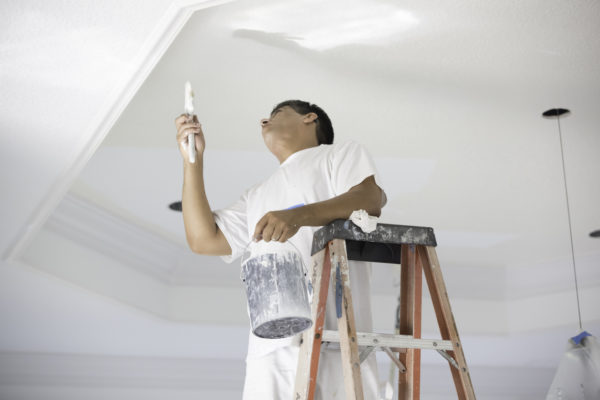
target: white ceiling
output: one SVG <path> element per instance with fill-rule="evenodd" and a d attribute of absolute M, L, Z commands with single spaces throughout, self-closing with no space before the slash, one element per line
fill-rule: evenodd
<path fill-rule="evenodd" d="M 233 203 L 245 188 L 265 177 L 277 164 L 263 147 L 257 123 L 277 101 L 292 97 L 306 98 L 323 106 L 334 120 L 337 141 L 356 140 L 366 144 L 375 157 L 390 200 L 383 219 L 391 222 L 435 227 L 446 265 L 484 268 L 497 266 L 527 268 L 558 261 L 569 262 L 569 243 L 557 126 L 555 121 L 540 118 L 543 111 L 554 106 L 570 107 L 574 115 L 562 120 L 576 251 L 580 257 L 600 256 L 600 243 L 587 235 L 600 226 L 600 185 L 596 184 L 600 161 L 596 156 L 600 143 L 598 114 L 600 74 L 594 74 L 600 41 L 595 22 L 599 8 L 581 2 L 575 11 L 570 3 L 491 4 L 487 6 L 378 2 L 382 15 L 398 12 L 410 13 L 414 21 L 406 30 L 363 44 L 346 43 L 323 50 L 304 48 L 298 35 L 305 23 L 319 34 L 318 26 L 354 26 L 364 19 L 363 14 L 379 14 L 371 2 L 352 2 L 347 13 L 333 13 L 335 2 L 306 2 L 292 5 L 266 1 L 233 3 L 195 13 L 136 94 L 75 183 L 71 192 L 179 243 L 184 243 L 181 220 L 164 207 L 180 197 L 181 168 L 173 137 L 173 120 L 182 110 L 182 83 L 191 79 L 197 93 L 197 109 L 206 132 L 208 153 L 206 175 L 209 197 L 214 209 Z M 595 263 L 582 262 L 582 273 L 593 275 L 597 285 L 600 281 Z M 577 30 L 564 30 L 565 19 L 577 19 Z M 561 278 L 565 290 L 571 283 Z"/>
<path fill-rule="evenodd" d="M 385 222 L 434 227 L 439 244 L 438 251 L 461 331 L 476 341 L 490 335 L 499 341 L 476 348 L 512 343 L 506 335 L 544 336 L 545 343 L 577 327 L 568 228 L 557 123 L 540 117 L 545 109 L 567 107 L 573 114 L 561 120 L 584 327 L 597 327 L 600 320 L 600 241 L 587 235 L 600 227 L 600 134 L 600 73 L 600 5 L 593 1 L 474 2 L 312 1 L 177 2 L 144 1 L 65 4 L 58 2 L 2 3 L 3 15 L 12 15 L 3 26 L 0 108 L 2 137 L 0 178 L 4 189 L 0 249 L 8 261 L 31 266 L 89 290 L 170 320 L 219 325 L 246 323 L 236 269 L 215 258 L 192 255 L 186 248 L 180 214 L 168 210 L 167 204 L 180 198 L 182 176 L 172 120 L 183 111 L 183 84 L 190 79 L 196 92 L 196 105 L 207 139 L 206 176 L 208 196 L 214 208 L 231 204 L 245 188 L 267 176 L 278 165 L 262 144 L 257 123 L 279 100 L 303 98 L 321 105 L 332 118 L 338 142 L 354 140 L 367 146 L 379 167 L 389 201 L 382 218 Z M 386 326 L 395 305 L 395 267 L 379 266 L 374 275 L 377 326 Z M 230 296 L 222 314 L 196 305 L 223 291 Z M 551 357 L 537 366 L 551 367 L 556 359 Z M 435 332 L 432 322 L 423 329 Z"/>

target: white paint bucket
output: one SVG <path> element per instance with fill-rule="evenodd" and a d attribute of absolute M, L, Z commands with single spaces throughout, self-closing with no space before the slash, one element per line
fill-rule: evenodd
<path fill-rule="evenodd" d="M 242 259 L 242 267 L 241 278 L 245 284 L 252 331 L 256 336 L 263 338 L 282 338 L 292 336 L 307 329 L 312 326 L 311 313 L 307 289 L 306 272 L 300 253 L 289 241 L 284 243 L 259 241 L 251 243 L 247 248 Z"/>

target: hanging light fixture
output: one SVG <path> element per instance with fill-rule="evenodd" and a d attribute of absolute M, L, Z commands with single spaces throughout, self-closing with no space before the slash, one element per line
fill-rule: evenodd
<path fill-rule="evenodd" d="M 600 392 L 600 346 L 595 337 L 582 329 L 582 322 L 575 256 L 574 252 L 572 226 L 568 192 L 562 134 L 560 122 L 560 117 L 570 114 L 569 109 L 559 108 L 554 108 L 546 111 L 541 115 L 545 118 L 556 119 L 558 129 L 561 153 L 563 179 L 569 228 L 571 251 L 579 325 L 579 334 L 569 339 L 569 345 L 559 365 L 545 400 L 559 400 L 572 398 L 591 399 L 597 399 Z M 595 231 L 590 234 L 594 238 Z"/>
<path fill-rule="evenodd" d="M 582 324 L 580 302 L 576 266 L 576 262 L 574 252 L 573 238 L 571 217 L 566 173 L 563 141 L 560 120 L 561 116 L 566 116 L 570 114 L 570 110 L 563 108 L 554 108 L 546 111 L 541 115 L 545 118 L 552 119 L 556 119 L 557 123 L 561 153 L 562 167 L 563 178 L 567 212 L 570 238 L 570 246 L 572 259 L 572 263 L 576 293 L 579 325 L 580 332 L 582 329 Z"/>

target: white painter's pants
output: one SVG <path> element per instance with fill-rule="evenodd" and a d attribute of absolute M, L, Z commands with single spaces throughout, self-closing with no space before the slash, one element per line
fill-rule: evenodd
<path fill-rule="evenodd" d="M 291 400 L 293 397 L 299 347 L 293 346 L 288 346 L 279 349 L 260 358 L 247 360 L 243 400 Z M 344 385 L 340 349 L 322 349 L 319 363 L 317 385 L 315 395 L 315 400 L 345 400 Z M 376 400 L 378 396 L 378 378 L 375 354 L 373 352 L 361 365 L 361 371 L 364 395 L 365 400 Z"/>

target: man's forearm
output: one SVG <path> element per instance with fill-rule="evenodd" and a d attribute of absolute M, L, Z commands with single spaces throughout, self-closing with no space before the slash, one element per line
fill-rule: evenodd
<path fill-rule="evenodd" d="M 206 254 L 221 254 L 228 249 L 221 249 L 222 245 L 218 229 L 206 195 L 203 174 L 203 157 L 200 153 L 195 163 L 191 164 L 184 160 L 184 179 L 182 199 L 182 207 L 184 223 L 187 241 L 189 246 L 194 252 Z"/>
<path fill-rule="evenodd" d="M 337 219 L 348 219 L 353 211 L 360 209 L 364 209 L 370 215 L 379 216 L 381 212 L 382 193 L 374 181 L 370 182 L 364 181 L 362 184 L 343 194 L 327 200 L 307 205 L 303 207 L 300 223 L 303 226 L 323 226 Z"/>

